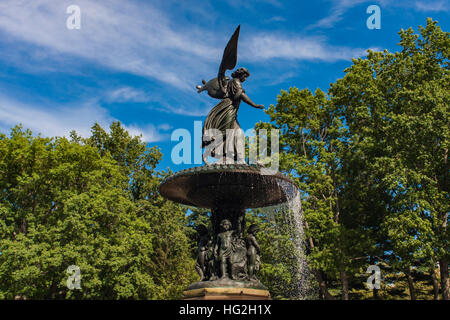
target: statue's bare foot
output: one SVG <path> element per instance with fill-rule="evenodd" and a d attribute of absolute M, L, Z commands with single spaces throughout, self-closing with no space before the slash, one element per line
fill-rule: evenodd
<path fill-rule="evenodd" d="M 257 160 L 256 163 L 258 165 L 264 167 L 264 164 L 259 160 Z"/>
<path fill-rule="evenodd" d="M 203 163 L 204 161 L 205 165 L 210 165 L 208 161 L 207 162 L 207 157 L 204 156 L 206 155 L 202 155 Z"/>
<path fill-rule="evenodd" d="M 203 86 L 199 85 L 196 86 L 198 94 L 199 93 L 200 93 L 205 90 L 206 90 L 205 83 L 206 85 L 206 81 L 204 80 L 202 80 L 202 82 Z"/>

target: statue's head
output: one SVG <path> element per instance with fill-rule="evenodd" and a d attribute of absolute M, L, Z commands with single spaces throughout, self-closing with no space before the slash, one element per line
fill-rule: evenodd
<path fill-rule="evenodd" d="M 200 236 L 208 235 L 208 230 L 206 226 L 202 224 L 198 226 L 197 227 L 196 229 L 198 233 Z"/>
<path fill-rule="evenodd" d="M 252 224 L 248 229 L 248 233 L 251 234 L 256 234 L 259 230 L 259 229 L 258 225 L 254 224 Z"/>
<path fill-rule="evenodd" d="M 225 230 L 226 231 L 230 230 L 232 225 L 231 226 L 231 222 L 227 219 L 223 219 L 225 220 L 222 220 L 220 224 L 221 228 Z"/>
<path fill-rule="evenodd" d="M 239 68 L 232 73 L 232 77 L 234 78 L 238 78 L 241 82 L 244 82 L 250 75 L 249 71 L 245 68 L 241 67 L 242 68 Z"/>

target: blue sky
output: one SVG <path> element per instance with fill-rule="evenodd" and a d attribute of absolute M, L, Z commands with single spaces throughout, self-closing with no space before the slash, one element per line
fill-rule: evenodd
<path fill-rule="evenodd" d="M 67 136 L 72 129 L 88 137 L 90 128 L 96 122 L 107 128 L 112 121 L 119 120 L 134 134 L 142 134 L 145 141 L 162 149 L 164 156 L 159 168 L 171 167 L 176 172 L 187 165 L 174 165 L 170 158 L 171 150 L 177 143 L 169 139 L 174 129 L 183 128 L 193 132 L 194 121 L 202 121 L 217 101 L 204 94 L 197 94 L 195 87 L 203 79 L 208 80 L 216 76 L 224 46 L 239 23 L 241 27 L 237 66 L 246 66 L 252 75 L 243 86 L 253 102 L 267 106 L 276 103 L 276 98 L 281 89 L 292 87 L 327 90 L 330 83 L 343 76 L 343 70 L 351 64 L 351 58 L 363 56 L 368 48 L 393 51 L 399 50 L 397 31 L 426 24 L 427 16 L 437 20 L 443 30 L 449 31 L 449 1 L 439 0 L 383 1 L 345 0 L 297 1 L 268 0 L 258 1 L 218 0 L 214 1 L 74 0 L 0 0 L 0 132 L 7 133 L 12 126 L 19 123 L 45 136 Z M 270 120 L 264 113 L 243 103 L 239 111 L 239 122 L 244 130 L 252 128 L 256 122 Z M 381 29 L 368 30 L 366 8 L 373 3 L 381 7 Z M 66 8 L 71 5 L 78 5 L 81 10 L 81 30 L 68 30 Z"/>

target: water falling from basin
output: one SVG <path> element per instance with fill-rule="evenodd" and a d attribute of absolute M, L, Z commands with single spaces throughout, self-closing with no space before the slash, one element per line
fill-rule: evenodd
<path fill-rule="evenodd" d="M 301 203 L 298 189 L 292 180 L 279 172 L 267 176 L 258 165 L 234 164 L 230 165 L 214 165 L 191 168 L 179 172 L 165 179 L 159 187 L 160 194 L 173 201 L 193 206 L 211 209 L 211 220 L 212 230 L 199 229 L 199 252 L 197 269 L 201 280 L 190 285 L 188 291 L 212 288 L 238 288 L 268 290 L 257 278 L 253 270 L 258 270 L 260 265 L 259 248 L 256 237 L 258 226 L 250 226 L 246 229 L 245 217 L 247 208 L 262 208 L 274 222 L 276 230 L 288 235 L 289 245 L 287 255 L 291 260 L 287 267 L 291 267 L 292 280 L 289 297 L 296 299 L 305 299 L 309 297 L 309 270 L 305 259 Z"/>
<path fill-rule="evenodd" d="M 273 226 L 278 234 L 287 236 L 292 246 L 291 259 L 293 263 L 289 264 L 292 281 L 286 289 L 290 299 L 297 299 L 301 300 L 314 299 L 317 295 L 317 291 L 313 283 L 313 276 L 307 262 L 306 251 L 306 245 L 303 220 L 303 212 L 301 204 L 300 193 L 297 188 L 292 188 L 292 186 L 281 181 L 279 183 L 285 194 L 288 201 L 284 203 L 263 208 L 262 211 Z"/>

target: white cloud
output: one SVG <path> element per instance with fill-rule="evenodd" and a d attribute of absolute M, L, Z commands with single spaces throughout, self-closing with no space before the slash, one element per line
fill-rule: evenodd
<path fill-rule="evenodd" d="M 183 101 L 180 107 L 180 102 L 176 99 L 169 102 L 167 101 L 167 97 L 154 92 L 151 95 L 142 90 L 126 86 L 110 91 L 105 95 L 105 99 L 107 102 L 128 103 L 149 103 L 147 108 L 165 113 L 196 117 L 206 115 L 208 111 L 213 107 L 214 101 L 210 101 L 210 105 L 204 108 L 192 107 L 186 107 L 186 101 Z M 157 127 L 162 129 L 164 132 L 169 124 L 163 124 Z M 193 89 L 192 97 L 195 97 L 196 93 Z"/>
<path fill-rule="evenodd" d="M 322 28 L 330 28 L 334 26 L 338 22 L 343 19 L 343 15 L 351 8 L 361 3 L 367 2 L 369 0 L 332 0 L 333 3 L 330 8 L 330 14 L 327 16 L 321 19 L 315 23 L 307 27 L 307 29 Z M 361 13 L 365 15 L 365 12 Z"/>
<path fill-rule="evenodd" d="M 449 2 L 447 1 L 416 1 L 415 4 L 415 8 L 420 11 L 429 12 L 444 12 L 449 11 Z"/>
<path fill-rule="evenodd" d="M 365 55 L 366 49 L 327 45 L 323 38 L 294 37 L 290 38 L 268 34 L 267 35 L 261 34 L 252 38 L 248 45 L 247 49 L 254 59 L 266 59 L 279 58 L 305 60 L 319 60 L 332 62 L 339 60 L 346 60 L 364 55 Z"/>
<path fill-rule="evenodd" d="M 275 16 L 271 17 L 272 18 L 265 20 L 268 22 L 285 22 L 286 20 L 287 19 L 281 16 Z"/>
<path fill-rule="evenodd" d="M 167 103 L 161 102 L 162 106 L 158 107 L 152 107 L 152 109 L 154 109 L 160 112 L 166 112 L 164 113 L 174 114 L 193 117 L 206 116 L 208 113 L 215 105 L 220 100 L 211 100 L 209 104 L 205 105 L 205 107 L 201 108 L 183 105 L 184 106 L 177 106 L 175 107 Z"/>
<path fill-rule="evenodd" d="M 0 95 L 0 128 L 4 133 L 9 132 L 10 128 L 20 123 L 26 128 L 30 129 L 36 134 L 40 133 L 45 136 L 68 136 L 70 131 L 74 130 L 80 135 L 84 137 L 90 136 L 90 132 L 92 125 L 96 122 L 100 124 L 103 128 L 107 129 L 112 122 L 118 120 L 111 116 L 107 110 L 102 107 L 95 101 L 90 101 L 78 106 L 46 106 L 46 107 L 18 102 Z M 134 125 L 124 126 L 132 135 L 138 135 L 142 134 L 143 140 L 147 142 L 161 141 L 164 137 L 154 125 L 150 124 L 143 127 Z"/>
<path fill-rule="evenodd" d="M 189 84 L 207 60 L 220 55 L 220 51 L 209 43 L 214 38 L 205 35 L 204 31 L 194 27 L 173 29 L 171 22 L 162 12 L 150 6 L 148 2 L 143 3 L 118 0 L 101 1 L 79 0 L 75 2 L 81 9 L 81 30 L 69 30 L 66 26 L 66 20 L 69 16 L 65 10 L 74 1 L 35 0 L 31 2 L 24 0 L 1 0 L 0 5 L 0 30 L 17 39 L 51 49 L 45 54 L 52 55 L 64 54 L 90 60 L 107 67 L 147 77 L 151 77 L 180 88 L 190 89 Z"/>
<path fill-rule="evenodd" d="M 133 136 L 137 136 L 142 135 L 142 140 L 149 143 L 150 142 L 154 142 L 163 140 L 169 137 L 168 136 L 167 134 L 161 134 L 158 129 L 153 124 L 149 124 L 143 127 L 135 125 L 132 125 L 124 126 L 129 133 Z M 161 130 L 163 130 L 162 127 Z"/>
<path fill-rule="evenodd" d="M 279 8 L 283 7 L 282 1 L 276 0 L 262 0 L 252 1 L 248 0 L 244 1 L 240 0 L 227 0 L 227 4 L 231 5 L 232 7 L 239 8 L 244 8 L 248 10 L 258 10 L 262 4 L 268 5 L 274 7 Z"/>
<path fill-rule="evenodd" d="M 165 123 L 158 125 L 157 129 L 158 127 L 158 129 L 163 131 L 167 131 L 173 128 L 172 126 L 166 123 Z"/>
<path fill-rule="evenodd" d="M 201 29 L 195 22 L 186 24 L 171 20 L 166 11 L 162 12 L 147 1 L 134 1 L 112 0 L 104 1 L 74 0 L 0 0 L 0 33 L 7 36 L 0 40 L 5 41 L 15 54 L 0 51 L 0 58 L 6 62 L 12 61 L 29 72 L 45 73 L 50 71 L 77 72 L 75 63 L 79 60 L 92 62 L 104 67 L 155 79 L 171 86 L 150 93 L 128 86 L 116 87 L 104 96 L 105 101 L 152 103 L 149 108 L 168 113 L 189 116 L 205 116 L 217 101 L 196 95 L 194 87 L 202 79 L 209 79 L 215 76 L 226 41 L 233 29 L 220 34 L 207 28 Z M 267 34 L 246 35 L 248 40 L 240 43 L 239 60 L 246 62 L 267 59 L 317 60 L 331 62 L 363 55 L 364 49 L 327 45 L 325 38 L 308 38 L 280 36 L 272 32 Z M 38 119 L 50 119 L 57 123 L 46 127 L 46 121 L 40 121 L 42 127 L 37 126 L 27 116 L 27 112 L 23 112 L 24 120 L 17 116 L 7 125 L 21 122 L 37 131 L 43 130 L 49 135 L 66 133 L 67 128 L 83 131 L 86 136 L 94 120 L 89 116 L 93 113 L 107 126 L 112 119 L 108 112 L 96 102 L 85 109 L 64 107 L 52 114 L 39 106 L 25 105 L 18 112 L 29 107 L 29 114 L 35 111 Z M 66 29 L 66 7 L 75 3 L 81 7 L 81 30 Z M 150 126 L 140 129 L 149 141 L 161 140 L 160 129 Z M 276 0 L 265 1 L 275 6 L 282 4 Z M 0 118 L 0 124 L 5 124 L 6 118 Z M 171 95 L 169 90 L 177 90 L 177 94 Z M 348 6 L 350 0 L 340 1 Z M 281 22 L 282 17 L 273 17 Z M 60 116 L 62 123 L 57 124 Z M 83 114 L 85 119 L 79 119 Z M 9 108 L 12 113 L 17 112 Z"/>
<path fill-rule="evenodd" d="M 450 10 L 449 5 L 447 0 L 431 0 L 425 1 L 423 0 L 414 2 L 410 0 L 388 1 L 390 0 L 331 0 L 331 4 L 328 15 L 315 23 L 307 27 L 307 29 L 324 28 L 331 28 L 344 18 L 345 13 L 352 8 L 363 3 L 367 3 L 367 5 L 376 4 L 380 5 L 382 9 L 388 7 L 399 8 L 399 10 L 410 9 L 427 12 L 446 12 Z M 362 15 L 367 13 L 364 11 L 360 11 Z"/>
<path fill-rule="evenodd" d="M 150 101 L 150 96 L 145 91 L 137 89 L 130 87 L 122 87 L 108 93 L 106 97 L 107 100 L 111 102 L 138 102 L 138 103 L 142 102 L 146 102 Z"/>
<path fill-rule="evenodd" d="M 76 0 L 81 9 L 81 30 L 69 30 L 66 26 L 67 13 L 66 9 L 74 1 L 35 0 L 31 2 L 24 0 L 1 0 L 0 5 L 0 30 L 9 36 L 39 46 L 28 48 L 30 57 L 45 56 L 41 59 L 44 64 L 53 61 L 63 63 L 62 55 L 68 58 L 83 58 L 107 67 L 146 77 L 150 77 L 184 90 L 192 90 L 192 86 L 205 76 L 206 70 L 215 70 L 218 66 L 227 34 L 217 37 L 217 33 L 200 28 L 193 24 L 176 26 L 177 21 L 172 21 L 165 13 L 153 7 L 147 2 L 137 2 L 117 0 L 102 1 Z M 263 36 L 259 35 L 252 37 L 250 46 L 241 42 L 242 56 L 248 61 L 264 58 L 293 57 L 297 59 L 312 59 L 316 58 L 326 61 L 333 61 L 350 57 L 353 53 L 361 50 L 344 47 L 326 47 L 323 41 L 315 45 L 314 39 L 280 39 L 275 33 Z M 356 2 L 348 0 L 336 0 L 332 16 L 320 20 L 317 25 L 328 26 L 340 19 L 344 11 Z M 124 99 L 134 93 L 123 91 L 116 94 Z M 137 94 L 136 99 L 144 100 L 144 95 Z M 64 66 L 64 71 L 70 71 L 70 66 Z M 268 0 L 268 3 L 277 4 L 278 1 Z M 325 53 L 329 49 L 338 51 Z"/>

